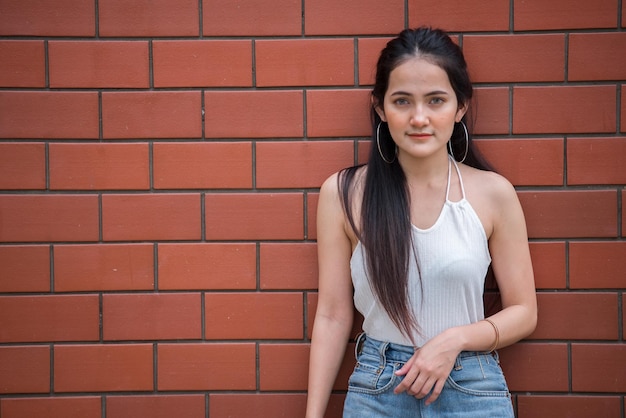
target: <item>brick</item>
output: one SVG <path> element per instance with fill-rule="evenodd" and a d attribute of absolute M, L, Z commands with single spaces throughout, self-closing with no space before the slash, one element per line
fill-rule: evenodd
<path fill-rule="evenodd" d="M 319 188 L 326 178 L 343 168 L 354 165 L 354 143 L 350 141 L 327 141 L 305 142 L 300 141 L 296 142 L 273 142 L 257 143 L 256 148 L 256 184 L 258 188 Z"/>
<path fill-rule="evenodd" d="M 99 17 L 99 32 L 100 36 L 135 37 L 182 36 L 199 36 L 198 4 L 197 0 L 181 0 L 174 2 L 167 0 L 137 0 L 131 3 L 121 0 L 101 0 L 98 5 Z"/>
<path fill-rule="evenodd" d="M 626 184 L 626 169 L 623 163 L 623 156 L 626 155 L 626 137 L 612 138 L 568 138 L 567 143 L 567 183 L 571 185 L 596 184 Z"/>
<path fill-rule="evenodd" d="M 263 1 L 248 2 L 227 0 L 203 0 L 202 4 L 203 34 L 207 36 L 285 36 L 302 34 L 302 3 L 298 0 L 273 0 L 271 4 Z"/>
<path fill-rule="evenodd" d="M 557 395 L 517 395 L 517 409 L 519 418 L 547 417 L 556 418 L 584 418 L 593 417 L 620 418 L 621 414 L 619 397 L 613 396 Z"/>
<path fill-rule="evenodd" d="M 27 242 L 42 241 L 46 242 L 63 241 L 94 241 L 98 239 L 98 200 L 96 195 L 0 195 L 0 217 L 4 220 L 0 229 L 0 242 Z"/>
<path fill-rule="evenodd" d="M 613 191 L 607 190 L 576 191 L 570 190 L 568 191 L 524 191 L 518 193 L 525 215 L 528 228 L 528 233 L 531 238 L 572 238 L 595 237 L 615 237 L 617 233 L 617 197 Z"/>
<path fill-rule="evenodd" d="M 317 206 L 319 198 L 319 193 L 310 193 L 310 192 L 306 194 L 306 209 L 307 231 L 306 238 L 308 239 L 315 240 L 317 236 L 316 226 L 317 212 Z"/>
<path fill-rule="evenodd" d="M 153 391 L 153 348 L 151 344 L 120 344 L 116 345 L 59 345 L 54 348 L 54 386 L 55 392 L 103 392 L 136 391 Z"/>
<path fill-rule="evenodd" d="M 51 371 L 50 362 L 50 350 L 49 346 L 30 346 L 0 346 L 0 393 L 4 394 L 19 393 L 29 393 L 29 394 L 50 392 L 50 375 Z M 4 398 L 1 403 L 4 405 Z"/>
<path fill-rule="evenodd" d="M 3 2 L 0 17 L 0 36 L 95 36 L 95 3 L 90 0 L 57 0 L 53 2 L 42 0 L 8 0 Z"/>
<path fill-rule="evenodd" d="M 346 397 L 345 393 L 341 393 L 337 394 L 332 392 L 331 394 L 327 408 L 325 418 L 341 418 L 343 415 L 343 408 L 345 401 L 345 397 Z"/>
<path fill-rule="evenodd" d="M 616 94 L 615 86 L 544 86 L 540 87 L 513 87 L 513 133 L 518 134 L 543 133 L 588 133 L 615 132 L 616 128 L 615 108 Z"/>
<path fill-rule="evenodd" d="M 201 97 L 199 92 L 187 91 L 168 92 L 164 91 L 153 91 L 149 92 L 102 92 L 102 121 L 104 138 L 109 139 L 138 138 L 199 138 L 202 133 L 201 106 Z"/>
<path fill-rule="evenodd" d="M 238 394 L 228 394 L 214 393 L 209 395 L 209 416 L 236 418 L 245 418 L 257 416 L 261 410 L 265 416 L 272 417 L 288 417 L 305 416 L 306 402 L 306 395 L 299 393 L 251 394 L 244 393 Z"/>
<path fill-rule="evenodd" d="M 555 0 L 547 2 L 542 0 L 514 0 L 513 6 L 515 11 L 513 21 L 515 31 L 536 30 L 581 29 L 612 28 L 616 27 L 617 3 L 611 0 L 599 0 L 592 2 L 581 0 Z"/>
<path fill-rule="evenodd" d="M 287 390 L 291 391 L 307 389 L 308 370 L 309 344 L 260 344 L 259 348 L 260 366 L 259 364 L 260 380 L 260 391 L 274 391 Z"/>
<path fill-rule="evenodd" d="M 97 139 L 99 135 L 98 93 L 94 92 L 24 91 L 0 91 L 0 138 L 18 138 L 73 139 Z"/>
<path fill-rule="evenodd" d="M 367 139 L 365 140 L 357 140 L 357 164 L 366 164 L 369 160 L 372 149 L 372 139 Z"/>
<path fill-rule="evenodd" d="M 606 33 L 582 34 L 569 34 L 568 59 L 568 79 L 572 81 L 622 80 L 626 78 L 626 59 L 622 53 L 626 48 L 626 34 L 620 33 Z M 588 65 L 591 61 L 594 65 Z"/>
<path fill-rule="evenodd" d="M 621 105 L 620 126 L 620 132 L 626 132 L 626 105 L 623 104 L 626 103 L 626 84 L 622 84 L 621 87 Z"/>
<path fill-rule="evenodd" d="M 312 292 L 314 291 L 305 293 L 306 303 L 305 301 L 306 315 L 306 329 L 307 333 L 306 337 L 310 339 L 312 338 L 312 334 L 318 301 L 319 292 Z"/>
<path fill-rule="evenodd" d="M 626 390 L 626 376 L 623 372 L 623 365 L 626 364 L 626 345 L 620 344 L 584 344 L 572 344 L 572 390 L 578 392 L 602 392 L 623 394 Z"/>
<path fill-rule="evenodd" d="M 252 188 L 252 147 L 249 142 L 230 143 L 154 143 L 153 148 L 153 158 L 154 188 L 159 189 L 227 189 Z"/>
<path fill-rule="evenodd" d="M 205 293 L 205 330 L 207 339 L 301 339 L 303 335 L 303 297 L 301 293 Z"/>
<path fill-rule="evenodd" d="M 536 331 L 528 338 L 535 339 L 581 340 L 587 339 L 596 340 L 616 340 L 618 336 L 618 302 L 616 293 L 541 293 L 537 294 L 539 316 Z M 579 307 L 585 306 L 584 310 Z M 571 326 L 574 322 L 576 326 Z"/>
<path fill-rule="evenodd" d="M 44 296 L 0 296 L 0 342 L 34 342 L 57 341 L 93 341 L 99 339 L 99 301 L 96 295 L 48 295 Z"/>
<path fill-rule="evenodd" d="M 343 35 L 364 34 L 396 34 L 404 28 L 404 2 L 400 0 L 390 0 L 385 3 L 385 7 L 381 7 L 379 2 L 372 0 L 353 0 L 338 2 L 331 0 L 320 0 L 313 2 L 305 2 L 304 9 L 305 25 L 305 35 Z"/>
<path fill-rule="evenodd" d="M 626 242 L 571 242 L 569 246 L 569 273 L 570 287 L 574 289 L 611 288 L 618 289 L 622 289 L 626 287 L 626 277 L 623 272 L 626 271 Z"/>
<path fill-rule="evenodd" d="M 306 390 L 308 375 L 308 363 L 310 348 L 309 344 L 259 344 L 259 359 L 260 391 L 287 391 Z M 348 379 L 354 368 L 355 361 L 354 356 L 354 344 L 347 345 L 340 369 L 333 385 L 333 390 L 346 391 Z"/>
<path fill-rule="evenodd" d="M 473 130 L 475 134 L 483 135 L 488 134 L 508 134 L 510 131 L 510 93 L 508 88 L 504 87 L 482 87 L 474 90 L 475 104 L 472 110 L 476 118 L 476 123 Z"/>
<path fill-rule="evenodd" d="M 149 168 L 149 147 L 147 143 L 140 144 L 64 143 L 50 143 L 49 148 L 49 163 L 50 189 L 57 190 L 146 190 L 150 188 Z"/>
<path fill-rule="evenodd" d="M 256 40 L 255 45 L 256 81 L 258 86 L 264 87 L 289 86 L 331 86 L 354 85 L 354 41 L 350 39 L 282 39 L 280 40 Z"/>
<path fill-rule="evenodd" d="M 181 344 L 161 344 L 157 345 L 158 355 L 158 391 L 184 390 L 256 390 L 256 349 L 254 343 L 204 344 Z"/>
<path fill-rule="evenodd" d="M 46 188 L 46 178 L 45 145 L 42 143 L 0 143 L 0 189 L 11 190 L 40 190 Z"/>
<path fill-rule="evenodd" d="M 3 417 L 10 418 L 25 418 L 36 417 L 57 418 L 101 418 L 102 406 L 100 396 L 87 396 L 75 397 L 69 396 L 67 397 L 50 397 L 46 398 L 42 397 L 16 398 L 5 398 L 0 405 L 0 410 Z"/>
<path fill-rule="evenodd" d="M 535 279 L 535 284 L 537 289 L 566 289 L 566 250 L 564 242 L 533 242 L 529 244 Z"/>
<path fill-rule="evenodd" d="M 205 212 L 206 234 L 207 239 L 216 240 L 299 240 L 303 239 L 304 228 L 303 197 L 301 193 L 240 193 L 218 194 L 207 193 L 205 197 Z M 280 220 L 279 223 L 269 220 Z"/>
<path fill-rule="evenodd" d="M 54 290 L 59 292 L 150 290 L 154 289 L 154 255 L 153 244 L 99 244 L 97 245 L 58 245 L 54 247 Z"/>
<path fill-rule="evenodd" d="M 303 92 L 286 90 L 284 91 L 208 91 L 204 93 L 205 101 L 205 108 L 210 109 L 205 116 L 205 137 L 210 138 L 255 138 L 302 137 L 304 124 L 303 115 Z"/>
<path fill-rule="evenodd" d="M 510 391 L 557 392 L 568 392 L 568 360 L 567 343 L 519 343 L 500 350 L 500 355 L 503 372 L 507 379 Z"/>
<path fill-rule="evenodd" d="M 159 290 L 181 290 L 190 289 L 213 290 L 251 290 L 256 288 L 256 245 L 251 243 L 189 243 L 187 244 L 158 244 L 158 254 Z"/>
<path fill-rule="evenodd" d="M 148 41 L 82 41 L 50 41 L 48 45 L 50 87 L 58 88 L 149 88 L 149 60 Z"/>
<path fill-rule="evenodd" d="M 626 225 L 626 211 L 624 210 L 622 210 L 622 216 L 621 220 L 622 230 L 622 237 L 626 237 L 626 227 L 623 226 Z M 622 190 L 621 195 L 622 202 L 625 202 L 626 200 L 626 190 Z"/>
<path fill-rule="evenodd" d="M 158 395 L 143 395 L 106 396 L 106 406 L 107 416 L 117 418 L 134 418 L 142 416 L 148 416 L 154 418 L 167 418 L 175 416 L 189 418 L 205 418 L 205 398 L 203 394 L 173 395 L 160 394 Z"/>
<path fill-rule="evenodd" d="M 409 3 L 409 27 L 415 27 L 427 24 L 433 27 L 441 27 L 449 31 L 509 31 L 510 3 L 496 0 L 471 0 L 460 2 L 452 0 L 418 0 Z"/>
<path fill-rule="evenodd" d="M 0 87 L 17 87 L 28 88 L 45 87 L 45 59 L 44 42 L 40 40 L 8 40 L 4 41 L 0 41 L 0 60 L 3 64 L 0 67 Z"/>
<path fill-rule="evenodd" d="M 104 294 L 103 299 L 103 339 L 108 340 L 160 340 L 197 339 L 201 338 L 201 301 L 200 294 L 186 293 L 134 294 Z"/>
<path fill-rule="evenodd" d="M 248 40 L 190 40 L 188 41 L 153 41 L 153 50 L 154 82 L 155 87 L 243 87 L 252 86 L 252 43 Z"/>
<path fill-rule="evenodd" d="M 199 239 L 201 235 L 201 225 L 200 220 L 201 212 L 199 194 L 139 194 L 137 195 L 106 195 L 102 196 L 103 237 L 105 241 L 160 240 L 170 240 Z"/>
<path fill-rule="evenodd" d="M 564 141 L 560 139 L 506 139 L 482 139 L 475 141 L 480 151 L 494 167 L 496 171 L 504 176 L 516 186 L 559 186 L 563 185 L 564 159 Z"/>
<path fill-rule="evenodd" d="M 370 91 L 362 89 L 356 90 L 310 90 L 306 92 L 307 108 L 307 133 L 308 137 L 369 136 L 372 130 L 369 117 L 370 99 Z"/>
<path fill-rule="evenodd" d="M 24 246 L 17 245 L 13 246 L 0 246 L 0 293 L 21 292 L 50 292 L 50 251 L 49 246 L 45 245 Z"/>
<path fill-rule="evenodd" d="M 382 38 L 358 38 L 358 84 L 362 86 L 365 85 L 373 85 L 375 81 L 376 67 L 378 58 L 382 50 L 391 38 L 387 37 Z"/>
<path fill-rule="evenodd" d="M 484 313 L 486 317 L 493 315 L 502 310 L 502 304 L 501 295 L 497 286 L 496 282 L 495 277 L 492 272 L 488 271 L 484 288 L 485 290 L 483 296 Z"/>
<path fill-rule="evenodd" d="M 565 38 L 563 34 L 547 34 L 543 35 L 467 35 L 463 37 L 463 51 L 471 73 L 472 81 L 480 83 L 509 82 L 534 82 L 563 81 L 565 66 Z"/>
<path fill-rule="evenodd" d="M 264 290 L 273 289 L 279 289 L 283 290 L 288 289 L 294 290 L 303 289 L 316 289 L 318 284 L 317 245 L 314 243 L 262 243 L 260 247 L 260 288 Z"/>

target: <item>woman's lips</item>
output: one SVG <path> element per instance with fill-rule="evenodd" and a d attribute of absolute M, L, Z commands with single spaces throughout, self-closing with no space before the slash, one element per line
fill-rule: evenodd
<path fill-rule="evenodd" d="M 432 134 L 426 133 L 410 133 L 407 135 L 411 138 L 418 139 L 424 139 L 429 138 L 433 135 Z"/>

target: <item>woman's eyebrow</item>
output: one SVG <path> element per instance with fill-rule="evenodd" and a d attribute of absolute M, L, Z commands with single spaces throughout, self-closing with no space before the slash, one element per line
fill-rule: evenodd
<path fill-rule="evenodd" d="M 425 94 L 424 96 L 443 95 L 449 95 L 449 92 L 448 92 L 444 90 L 435 90 Z M 399 90 L 401 91 L 396 91 L 390 94 L 390 96 L 394 96 L 398 95 L 405 96 L 413 96 L 413 94 L 408 92 L 403 91 Z"/>
<path fill-rule="evenodd" d="M 392 96 L 398 95 L 407 96 L 412 96 L 412 94 L 408 92 L 402 91 L 396 91 L 390 94 Z"/>
<path fill-rule="evenodd" d="M 424 95 L 426 96 L 441 95 L 446 95 L 450 94 L 446 91 L 442 90 L 437 90 L 430 92 Z"/>

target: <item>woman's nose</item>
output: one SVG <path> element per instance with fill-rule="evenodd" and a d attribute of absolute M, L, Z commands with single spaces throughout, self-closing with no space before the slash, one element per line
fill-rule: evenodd
<path fill-rule="evenodd" d="M 422 106 L 416 106 L 413 111 L 411 117 L 410 124 L 416 126 L 423 126 L 427 124 L 428 124 L 428 116 Z"/>

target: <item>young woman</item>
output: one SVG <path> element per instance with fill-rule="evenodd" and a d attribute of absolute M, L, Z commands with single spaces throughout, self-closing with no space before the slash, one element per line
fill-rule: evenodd
<path fill-rule="evenodd" d="M 536 298 L 524 216 L 514 188 L 506 179 L 488 170 L 473 147 L 466 122 L 473 91 L 462 52 L 444 31 L 426 28 L 405 31 L 388 43 L 380 55 L 372 98 L 373 140 L 368 165 L 353 167 L 331 176 L 321 187 L 317 217 L 319 273 L 319 296 L 310 355 L 307 418 L 322 418 L 352 329 L 354 305 L 364 317 L 363 332 L 356 342 L 357 364 L 349 381 L 343 417 L 514 417 L 510 397 L 495 350 L 518 341 L 533 332 L 536 324 Z M 485 276 L 491 266 L 500 292 L 503 309 L 489 318 L 484 318 L 483 295 Z"/>

